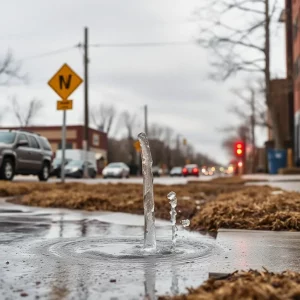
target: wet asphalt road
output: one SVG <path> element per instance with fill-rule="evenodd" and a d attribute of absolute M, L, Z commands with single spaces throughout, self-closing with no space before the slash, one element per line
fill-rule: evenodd
<path fill-rule="evenodd" d="M 118 179 L 114 178 L 106 179 L 101 178 L 91 179 L 75 179 L 67 178 L 65 182 L 79 182 L 89 184 L 95 184 L 118 183 L 125 183 L 142 184 L 143 182 L 142 177 L 132 177 L 128 179 Z M 171 177 L 165 176 L 163 177 L 154 177 L 154 183 L 157 184 L 167 185 L 180 184 L 186 184 L 190 180 L 208 181 L 215 177 L 210 176 L 190 177 L 185 178 L 181 177 Z M 16 176 L 14 181 L 19 182 L 38 182 L 37 176 Z M 60 179 L 50 178 L 48 182 L 51 183 L 56 182 L 60 182 Z"/>
<path fill-rule="evenodd" d="M 295 191 L 300 192 L 300 175 L 279 175 L 257 174 L 251 175 L 252 174 L 243 176 L 245 178 L 251 179 L 262 180 L 262 182 L 249 182 L 248 185 L 268 185 L 276 187 L 290 191 Z M 208 181 L 212 179 L 218 176 L 201 176 L 197 178 L 195 177 L 186 177 L 188 178 L 179 177 L 171 178 L 173 177 L 163 176 L 165 177 L 154 178 L 154 184 L 170 185 L 181 184 L 186 184 L 189 180 Z M 104 179 L 100 178 L 92 179 L 66 179 L 67 182 L 80 182 L 88 184 L 95 184 L 118 183 L 125 183 L 142 184 L 142 178 L 136 177 L 126 179 Z M 37 178 L 34 176 L 16 176 L 14 181 L 19 182 L 38 182 Z M 48 182 L 59 182 L 59 180 L 51 178 Z"/>
<path fill-rule="evenodd" d="M 26 207 L 5 203 L 2 198 L 0 205 L 0 299 L 137 299 L 144 299 L 146 294 L 153 300 L 157 295 L 168 294 L 176 294 L 184 292 L 187 287 L 197 286 L 207 278 L 209 262 L 214 253 L 221 250 L 215 247 L 215 240 L 211 237 L 189 232 L 181 228 L 178 234 L 178 245 L 176 253 L 170 253 L 171 239 L 171 228 L 168 222 L 162 221 L 157 221 L 158 248 L 160 252 L 154 255 L 145 254 L 142 248 L 143 236 L 143 216 L 138 216 L 119 213 L 88 212 L 57 209 L 45 209 Z"/>

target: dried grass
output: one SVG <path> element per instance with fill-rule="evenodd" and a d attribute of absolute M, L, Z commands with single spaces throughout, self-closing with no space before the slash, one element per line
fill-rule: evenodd
<path fill-rule="evenodd" d="M 16 196 L 25 195 L 12 200 L 12 202 L 26 205 L 48 207 L 56 207 L 76 209 L 83 209 L 91 211 L 101 210 L 118 211 L 139 214 L 143 214 L 142 185 L 134 184 L 101 184 L 89 185 L 81 183 L 68 183 L 64 184 L 58 183 L 54 184 L 32 183 L 20 183 L 0 182 L 0 196 Z M 239 181 L 237 184 L 221 184 L 206 182 L 192 182 L 186 185 L 176 185 L 172 186 L 156 185 L 154 189 L 155 196 L 156 216 L 160 218 L 169 219 L 170 217 L 169 213 L 170 207 L 166 196 L 172 190 L 176 191 L 178 198 L 178 218 L 192 218 L 197 212 L 197 206 L 199 209 L 199 203 L 204 203 L 210 201 L 220 194 L 239 190 L 245 188 Z"/>
<path fill-rule="evenodd" d="M 191 220 L 191 230 L 216 231 L 220 228 L 228 228 L 274 230 L 295 230 L 300 231 L 300 193 L 281 192 L 282 194 L 273 194 L 274 189 L 266 186 L 259 187 L 244 186 L 244 180 L 238 177 L 231 178 L 220 178 L 207 182 L 194 181 L 184 185 L 165 186 L 156 184 L 154 190 L 155 194 L 156 216 L 165 219 L 170 219 L 169 211 L 170 207 L 166 195 L 173 189 L 178 195 L 178 219 L 188 218 Z M 0 197 L 25 195 L 12 201 L 26 205 L 49 207 L 56 207 L 87 210 L 92 211 L 101 210 L 125 212 L 143 215 L 142 186 L 137 184 L 101 184 L 89 185 L 81 183 L 71 183 L 61 184 L 0 182 Z"/>
<path fill-rule="evenodd" d="M 206 281 L 203 285 L 196 289 L 189 289 L 189 295 L 184 295 L 172 297 L 160 297 L 161 300 L 238 300 L 242 299 L 273 300 L 281 299 L 290 300 L 300 299 L 300 274 L 295 272 L 287 271 L 280 274 L 271 273 L 267 271 L 261 272 L 250 270 L 249 272 L 239 271 L 228 276 L 227 278 L 219 280 L 213 278 Z"/>
<path fill-rule="evenodd" d="M 216 231 L 220 228 L 234 228 L 243 229 L 266 230 L 300 230 L 300 194 L 295 192 L 283 192 L 279 194 L 274 194 L 272 188 L 266 186 L 264 187 L 247 187 L 242 190 L 219 195 L 213 200 L 204 204 L 197 214 L 193 218 L 191 224 L 191 228 L 195 230 L 201 230 Z"/>

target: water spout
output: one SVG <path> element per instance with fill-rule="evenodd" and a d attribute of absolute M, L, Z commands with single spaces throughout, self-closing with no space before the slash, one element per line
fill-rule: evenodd
<path fill-rule="evenodd" d="M 156 250 L 156 243 L 155 220 L 155 215 L 154 210 L 155 208 L 154 203 L 153 182 L 152 163 L 153 163 L 150 149 L 148 139 L 145 133 L 141 132 L 138 136 L 139 141 L 141 146 L 142 154 L 142 162 L 143 184 L 143 189 L 144 211 L 145 220 L 144 231 L 144 250 Z"/>
<path fill-rule="evenodd" d="M 177 232 L 176 219 L 177 211 L 176 213 L 177 202 L 177 198 L 176 193 L 172 191 L 167 196 L 168 199 L 170 203 L 171 207 L 170 215 L 171 215 L 172 234 L 172 251 L 175 251 L 177 234 L 175 233 Z"/>

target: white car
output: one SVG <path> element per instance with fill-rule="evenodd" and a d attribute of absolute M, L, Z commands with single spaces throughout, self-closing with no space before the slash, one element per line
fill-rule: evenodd
<path fill-rule="evenodd" d="M 130 173 L 130 169 L 125 163 L 121 162 L 115 162 L 109 164 L 104 168 L 102 172 L 103 178 L 129 178 Z"/>

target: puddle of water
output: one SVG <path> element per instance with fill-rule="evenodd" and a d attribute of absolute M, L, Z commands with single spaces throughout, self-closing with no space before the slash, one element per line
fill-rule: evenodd
<path fill-rule="evenodd" d="M 158 240 L 157 244 L 158 252 L 154 254 L 144 253 L 143 248 L 143 227 L 144 217 L 117 213 L 93 213 L 65 210 L 33 209 L 29 212 L 16 212 L 9 216 L 0 212 L 0 246 L 0 260 L 4 265 L 1 272 L 0 289 L 0 298 L 18 299 L 21 289 L 28 294 L 28 299 L 35 299 L 36 295 L 43 299 L 143 299 L 147 293 L 152 300 L 158 295 L 167 294 L 176 294 L 185 292 L 187 287 L 197 286 L 208 277 L 208 269 L 211 258 L 220 248 L 216 248 L 214 238 L 187 231 L 179 227 L 176 251 L 171 254 L 171 231 L 169 222 L 161 221 L 156 232 Z M 13 218 L 13 223 L 4 221 Z"/>

